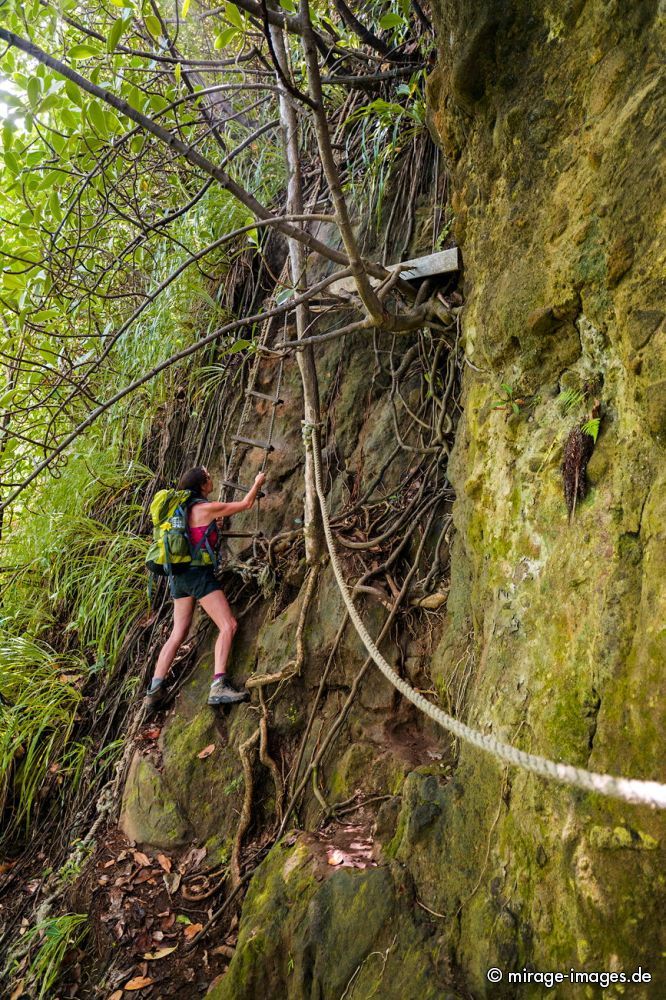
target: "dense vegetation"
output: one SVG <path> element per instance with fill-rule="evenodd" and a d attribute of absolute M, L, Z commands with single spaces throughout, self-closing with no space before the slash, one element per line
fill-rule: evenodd
<path fill-rule="evenodd" d="M 0 571 L 3 577 L 0 634 L 0 800 L 3 852 L 32 851 L 58 814 L 63 817 L 49 859 L 56 865 L 86 831 L 92 804 L 122 752 L 124 728 L 142 672 L 127 665 L 127 652 L 150 624 L 143 569 L 147 502 L 158 478 L 173 475 L 180 463 L 158 445 L 174 400 L 186 398 L 202 420 L 201 440 L 189 443 L 192 460 L 201 460 L 215 394 L 253 356 L 262 308 L 296 316 L 298 336 L 311 334 L 303 254 L 317 255 L 355 278 L 359 295 L 348 330 L 371 328 L 380 318 L 386 330 L 407 330 L 443 315 L 441 302 L 410 302 L 410 289 L 390 281 L 379 295 L 369 283 L 347 204 L 362 199 L 374 212 L 364 230 L 383 234 L 384 255 L 404 252 L 411 233 L 400 232 L 402 247 L 390 242 L 391 221 L 414 189 L 412 177 L 425 152 L 424 71 L 434 37 L 419 4 L 375 3 L 363 12 L 364 24 L 343 3 L 267 6 L 249 1 L 209 9 L 203 4 L 42 2 L 27 5 L 9 0 L 0 8 L 0 103 L 3 150 L 0 362 L 5 382 L 0 395 Z M 55 941 L 58 956 L 79 924 L 76 920 L 31 934 L 24 948 Z M 270 255 L 283 236 L 291 243 L 291 278 L 275 288 Z M 344 250 L 321 243 L 299 219 L 335 222 Z M 306 414 L 318 411 L 317 383 L 303 366 Z M 433 219 L 433 248 L 439 248 L 448 230 Z M 47 973 L 34 973 L 45 990 L 53 980 L 49 957 Z M 305 502 L 306 537 L 315 517 Z"/>

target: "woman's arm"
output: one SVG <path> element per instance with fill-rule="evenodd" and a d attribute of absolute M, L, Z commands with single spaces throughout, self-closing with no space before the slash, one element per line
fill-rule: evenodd
<path fill-rule="evenodd" d="M 197 509 L 212 519 L 229 517 L 241 512 L 251 509 L 255 501 L 260 488 L 266 480 L 265 473 L 258 473 L 252 486 L 242 501 L 233 502 L 209 502 L 197 505 Z"/>

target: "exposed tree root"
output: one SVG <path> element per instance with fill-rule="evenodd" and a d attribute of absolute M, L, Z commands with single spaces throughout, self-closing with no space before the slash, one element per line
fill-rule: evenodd
<path fill-rule="evenodd" d="M 252 769 L 252 750 L 260 739 L 260 727 L 239 747 L 239 753 L 242 765 L 244 781 L 244 797 L 240 817 L 233 844 L 231 859 L 231 877 L 233 890 L 237 889 L 241 883 L 240 860 L 243 839 L 251 823 L 252 817 L 252 806 L 254 794 L 254 787 Z"/>
<path fill-rule="evenodd" d="M 259 754 L 261 763 L 270 771 L 275 788 L 275 806 L 278 822 L 281 823 L 282 815 L 284 792 L 284 783 L 279 769 L 276 763 L 270 755 L 268 751 L 268 713 L 263 697 L 263 693 L 260 689 L 259 694 L 263 714 L 260 720 L 260 739 Z"/>
<path fill-rule="evenodd" d="M 320 569 L 326 559 L 321 560 L 314 564 L 310 570 L 305 593 L 300 611 L 296 634 L 296 654 L 295 659 L 288 661 L 282 670 L 269 674 L 256 674 L 247 679 L 245 686 L 249 689 L 261 688 L 264 686 L 289 680 L 301 673 L 305 658 L 305 650 L 303 638 L 307 615 L 314 593 Z"/>

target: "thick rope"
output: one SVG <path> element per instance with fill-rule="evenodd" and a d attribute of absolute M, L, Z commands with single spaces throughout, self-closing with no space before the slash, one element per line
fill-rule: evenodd
<path fill-rule="evenodd" d="M 666 785 L 656 782 L 618 777 L 589 771 L 522 751 L 491 736 L 485 735 L 448 715 L 417 692 L 395 672 L 381 654 L 366 629 L 354 604 L 339 563 L 330 524 L 325 496 L 322 484 L 320 450 L 316 427 L 303 420 L 303 435 L 306 448 L 312 451 L 316 487 L 327 545 L 336 580 L 351 620 L 368 652 L 382 673 L 397 690 L 427 716 L 459 738 L 499 759 L 545 778 L 610 797 L 621 799 L 628 802 L 666 809 Z"/>

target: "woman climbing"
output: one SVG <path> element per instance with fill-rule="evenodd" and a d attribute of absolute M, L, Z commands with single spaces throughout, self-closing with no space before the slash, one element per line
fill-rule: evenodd
<path fill-rule="evenodd" d="M 226 667 L 237 623 L 211 565 L 190 567 L 173 578 L 174 617 L 172 631 L 158 658 L 153 678 L 146 694 L 145 701 L 149 709 L 156 707 L 164 696 L 166 676 L 180 646 L 188 634 L 197 600 L 219 629 L 214 654 L 214 677 L 208 699 L 210 705 L 229 704 L 245 700 L 249 694 L 235 689 L 226 678 Z M 213 550 L 218 544 L 217 526 L 211 527 L 217 519 L 231 516 L 251 508 L 266 477 L 262 472 L 257 475 L 253 485 L 241 501 L 228 503 L 207 501 L 213 490 L 213 483 L 206 467 L 195 467 L 186 472 L 178 482 L 178 490 L 190 490 L 192 495 L 187 507 L 188 531 L 191 543 L 195 545 L 205 539 Z"/>

